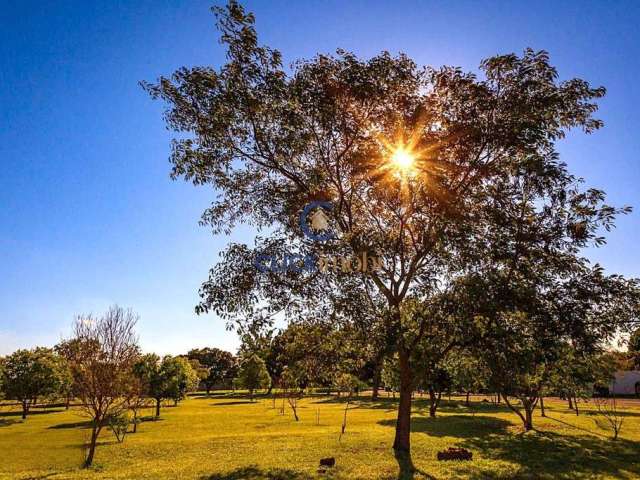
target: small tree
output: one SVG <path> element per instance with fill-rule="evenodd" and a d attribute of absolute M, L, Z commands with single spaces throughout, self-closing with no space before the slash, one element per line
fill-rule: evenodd
<path fill-rule="evenodd" d="M 155 400 L 156 405 L 155 414 L 156 419 L 160 416 L 161 403 L 166 395 L 166 384 L 161 367 L 160 357 L 155 354 L 152 353 L 141 356 L 133 367 L 134 374 L 144 395 Z"/>
<path fill-rule="evenodd" d="M 341 393 L 346 393 L 348 397 L 349 397 L 359 390 L 361 383 L 356 376 L 349 373 L 342 372 L 337 374 L 334 380 L 334 387 L 340 396 Z"/>
<path fill-rule="evenodd" d="M 92 427 L 87 456 L 84 463 L 85 469 L 92 465 L 99 435 L 109 419 L 119 416 L 126 412 L 128 396 L 132 379 L 133 367 L 139 355 L 138 340 L 134 330 L 138 317 L 133 311 L 113 306 L 101 317 L 94 317 L 90 315 L 79 315 L 74 325 L 74 339 L 78 344 L 72 364 L 73 375 L 77 385 L 77 391 L 84 413 L 91 418 Z"/>
<path fill-rule="evenodd" d="M 383 362 L 382 372 L 381 375 L 382 381 L 386 389 L 390 389 L 393 393 L 395 399 L 395 393 L 398 389 L 400 385 L 400 374 L 397 356 L 386 358 Z"/>
<path fill-rule="evenodd" d="M 119 444 L 123 442 L 128 431 L 128 427 L 130 422 L 129 416 L 124 410 L 123 412 L 109 416 L 107 421 L 109 428 L 113 433 Z"/>
<path fill-rule="evenodd" d="M 433 418 L 436 417 L 436 413 L 440 403 L 443 392 L 451 389 L 452 381 L 450 373 L 444 368 L 438 366 L 429 371 L 424 380 L 424 384 L 429 394 L 430 405 L 429 406 L 429 416 Z"/>
<path fill-rule="evenodd" d="M 22 407 L 22 418 L 26 419 L 31 407 L 37 402 L 38 397 L 54 394 L 59 392 L 64 381 L 65 367 L 63 360 L 53 353 L 52 349 L 42 348 L 37 348 L 32 350 L 18 350 L 6 358 L 2 374 L 3 378 L 2 382 L 4 391 L 7 397 L 19 401 Z"/>
<path fill-rule="evenodd" d="M 335 387 L 338 392 L 338 396 L 342 392 L 347 392 L 347 401 L 344 408 L 343 421 L 341 427 L 341 432 L 339 437 L 339 441 L 345 432 L 347 424 L 347 417 L 352 395 L 359 390 L 361 382 L 352 374 L 342 372 L 344 373 L 338 373 L 334 382 Z"/>
<path fill-rule="evenodd" d="M 241 364 L 238 379 L 241 386 L 249 390 L 251 400 L 252 402 L 255 389 L 267 388 L 271 382 L 264 360 L 254 354 L 245 359 Z"/>
<path fill-rule="evenodd" d="M 609 398 L 597 397 L 594 398 L 594 402 L 597 408 L 600 417 L 595 420 L 596 425 L 605 430 L 611 430 L 612 434 L 612 440 L 617 440 L 623 425 L 624 419 L 618 409 L 615 394 Z"/>
<path fill-rule="evenodd" d="M 127 400 L 127 409 L 131 412 L 132 416 L 131 422 L 133 425 L 133 429 L 132 433 L 137 433 L 138 425 L 140 422 L 139 414 L 141 409 L 148 407 L 147 400 L 147 391 L 145 385 L 140 378 L 135 372 L 135 365 L 134 367 L 134 374 L 131 379 L 130 390 L 130 394 L 126 396 Z"/>
<path fill-rule="evenodd" d="M 161 371 L 162 381 L 164 388 L 163 397 L 172 399 L 175 405 L 186 396 L 187 392 L 195 390 L 198 384 L 198 379 L 197 372 L 193 369 L 188 360 L 182 357 L 173 357 L 168 355 L 164 357 L 161 366 Z"/>
<path fill-rule="evenodd" d="M 293 413 L 295 421 L 300 421 L 297 413 L 298 403 L 300 396 L 300 381 L 294 370 L 288 367 L 284 367 L 281 374 L 280 381 L 280 386 L 282 390 L 282 395 L 287 401 Z"/>

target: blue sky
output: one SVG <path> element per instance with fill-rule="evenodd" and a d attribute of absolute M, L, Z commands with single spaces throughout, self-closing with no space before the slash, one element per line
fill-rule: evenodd
<path fill-rule="evenodd" d="M 253 232 L 244 228 L 230 237 L 214 236 L 196 223 L 212 197 L 211 189 L 168 180 L 169 135 L 161 119 L 162 105 L 149 99 L 137 84 L 139 80 L 152 80 L 183 65 L 221 65 L 224 59 L 207 1 L 42 1 L 0 2 L 0 355 L 21 347 L 52 344 L 68 334 L 75 313 L 101 312 L 113 302 L 139 311 L 142 348 L 163 353 L 180 353 L 197 346 L 213 345 L 234 350 L 238 343 L 233 333 L 225 331 L 224 323 L 213 315 L 197 316 L 193 313 L 198 287 L 228 240 L 251 240 Z M 382 50 L 406 52 L 420 64 L 451 64 L 475 71 L 481 59 L 499 53 L 520 52 L 527 47 L 548 50 L 562 78 L 578 76 L 609 89 L 599 114 L 607 126 L 593 135 L 572 134 L 558 146 L 564 160 L 591 185 L 607 190 L 611 203 L 636 205 L 638 212 L 620 220 L 606 247 L 588 254 L 610 271 L 640 277 L 640 254 L 635 244 L 640 232 L 640 194 L 638 190 L 640 142 L 638 131 L 640 56 L 640 2 L 517 2 L 247 1 L 244 6 L 255 12 L 260 40 L 282 51 L 286 62 L 342 47 L 367 58 Z"/>

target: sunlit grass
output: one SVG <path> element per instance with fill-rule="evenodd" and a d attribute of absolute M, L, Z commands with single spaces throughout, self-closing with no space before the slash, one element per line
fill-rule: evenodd
<path fill-rule="evenodd" d="M 48 413 L 37 413 L 22 423 L 17 412 L 3 408 L 0 414 L 0 478 L 95 479 L 291 479 L 324 478 L 356 479 L 397 478 L 398 467 L 391 450 L 396 405 L 395 400 L 386 398 L 374 403 L 362 398 L 349 410 L 346 434 L 338 442 L 344 402 L 329 396 L 303 399 L 299 410 L 300 422 L 295 422 L 287 405 L 284 416 L 278 411 L 282 403 L 263 398 L 253 404 L 243 397 L 228 395 L 190 398 L 176 408 L 163 408 L 161 420 L 141 423 L 138 433 L 128 435 L 123 444 L 117 444 L 109 431 L 101 437 L 94 468 L 87 472 L 79 468 L 83 456 L 82 445 L 88 433 L 79 412 L 54 409 Z M 445 402 L 437 419 L 427 418 L 425 400 L 418 398 L 415 404 L 412 440 L 414 464 L 419 470 L 439 479 L 471 478 L 640 478 L 640 405 L 625 406 L 627 416 L 619 442 L 609 441 L 605 432 L 595 426 L 589 406 L 580 404 L 584 411 L 577 417 L 563 402 L 547 400 L 548 419 L 540 418 L 538 410 L 535 420 L 538 431 L 522 434 L 515 415 L 502 407 L 478 401 L 469 409 L 459 401 Z M 473 451 L 474 461 L 440 463 L 435 459 L 437 451 L 453 445 L 463 446 Z M 319 458 L 336 456 L 337 468 L 327 477 L 317 473 Z"/>

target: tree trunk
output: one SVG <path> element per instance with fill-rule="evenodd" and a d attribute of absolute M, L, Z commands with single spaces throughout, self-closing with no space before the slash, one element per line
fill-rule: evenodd
<path fill-rule="evenodd" d="M 393 447 L 396 452 L 402 452 L 407 455 L 410 455 L 411 405 L 411 395 L 413 387 L 412 383 L 412 374 L 410 366 L 409 354 L 404 349 L 400 349 L 399 354 L 400 376 L 400 386 L 398 411 L 397 418 L 395 436 Z"/>
<path fill-rule="evenodd" d="M 211 386 L 207 384 L 205 387 L 206 389 L 206 395 L 209 396 L 210 396 Z"/>
<path fill-rule="evenodd" d="M 521 398 L 521 401 L 525 410 L 525 426 L 524 424 L 525 431 L 529 431 L 533 429 L 533 412 L 535 408 L 540 397 L 538 396 L 533 397 L 533 398 L 525 396 L 524 398 Z"/>
<path fill-rule="evenodd" d="M 134 410 L 133 425 L 133 433 L 137 433 L 138 421 L 138 410 L 136 409 Z"/>
<path fill-rule="evenodd" d="M 533 424 L 532 415 L 533 408 L 530 402 L 526 401 L 524 406 L 525 412 L 525 418 L 524 427 L 525 431 L 529 431 L 533 428 Z"/>
<path fill-rule="evenodd" d="M 22 418 L 23 420 L 27 418 L 27 416 L 29 408 L 28 402 L 27 400 L 23 400 L 22 403 Z"/>
<path fill-rule="evenodd" d="M 574 399 L 574 403 L 576 415 L 577 416 L 579 415 L 579 411 L 578 402 L 577 396 L 575 396 Z"/>
<path fill-rule="evenodd" d="M 441 393 L 437 394 L 436 393 L 434 389 L 430 386 L 428 389 L 430 403 L 429 410 L 429 415 L 431 418 L 435 418 L 436 416 L 437 409 L 440 398 Z"/>
<path fill-rule="evenodd" d="M 94 426 L 93 424 L 92 430 L 89 448 L 88 454 L 86 459 L 84 463 L 84 468 L 88 468 L 92 465 L 95 453 L 96 446 L 98 437 L 102 426 L 99 425 L 100 421 L 94 421 Z"/>
<path fill-rule="evenodd" d="M 571 409 L 575 408 L 573 406 L 572 396 L 573 395 L 569 394 L 568 399 L 568 405 L 570 409 Z"/>
<path fill-rule="evenodd" d="M 541 416 L 544 417 L 546 417 L 546 413 L 544 403 L 544 399 L 542 395 L 540 398 L 540 400 Z"/>
<path fill-rule="evenodd" d="M 470 392 L 467 391 L 466 394 L 466 406 L 469 407 L 470 407 Z"/>
<path fill-rule="evenodd" d="M 160 398 L 156 398 L 156 410 L 155 417 L 158 418 L 160 417 L 161 399 Z"/>
<path fill-rule="evenodd" d="M 535 407 L 535 403 L 529 401 L 528 399 L 519 397 L 522 403 L 525 411 L 525 416 L 519 409 L 512 405 L 508 399 L 508 395 L 502 394 L 502 398 L 504 399 L 506 405 L 514 412 L 519 416 L 523 423 L 523 427 L 525 431 L 529 431 L 533 428 L 532 413 L 533 408 Z"/>
<path fill-rule="evenodd" d="M 381 368 L 380 366 L 376 366 L 374 372 L 373 378 L 372 393 L 372 400 L 377 400 L 379 396 L 379 390 L 381 379 Z"/>

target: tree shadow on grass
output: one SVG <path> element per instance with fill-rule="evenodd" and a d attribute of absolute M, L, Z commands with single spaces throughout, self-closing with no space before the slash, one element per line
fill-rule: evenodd
<path fill-rule="evenodd" d="M 547 419 L 564 425 L 591 435 L 598 436 L 603 438 L 607 438 L 607 436 L 595 431 L 590 430 L 570 423 L 551 416 L 547 414 L 545 418 Z"/>
<path fill-rule="evenodd" d="M 640 417 L 640 412 L 633 412 L 626 410 L 622 410 L 618 407 L 617 415 L 621 417 Z M 584 410 L 580 411 L 580 415 L 591 417 L 601 415 L 601 413 L 597 410 Z"/>
<path fill-rule="evenodd" d="M 248 392 L 234 392 L 227 391 L 223 392 L 211 392 L 208 396 L 206 393 L 190 394 L 188 399 L 199 400 L 212 400 L 235 399 L 244 399 L 249 400 L 250 396 Z M 274 395 L 267 395 L 263 392 L 254 392 L 254 399 L 265 399 L 270 398 Z"/>
<path fill-rule="evenodd" d="M 59 413 L 65 411 L 64 409 L 52 409 L 48 410 L 40 410 L 30 411 L 27 415 L 27 419 L 29 416 L 40 415 L 55 413 Z M 0 417 L 9 417 L 22 416 L 22 410 L 14 410 L 16 411 L 0 412 Z"/>
<path fill-rule="evenodd" d="M 303 473 L 286 469 L 274 469 L 264 470 L 253 466 L 242 467 L 230 472 L 222 473 L 216 473 L 206 476 L 201 477 L 201 480 L 309 480 L 313 477 Z"/>
<path fill-rule="evenodd" d="M 499 404 L 495 404 L 490 402 L 484 402 L 472 401 L 469 406 L 466 406 L 464 401 L 442 399 L 438 411 L 445 413 L 489 413 L 494 414 L 498 412 L 511 412 L 503 403 Z M 388 411 L 397 410 L 398 406 L 398 398 L 380 397 L 375 400 L 364 397 L 357 397 L 350 400 L 354 408 L 384 409 Z M 414 411 L 427 411 L 429 408 L 429 400 L 424 397 L 417 397 L 412 400 L 412 407 Z M 316 402 L 318 403 L 337 404 L 343 404 L 347 402 L 347 397 L 342 397 L 330 396 Z"/>
<path fill-rule="evenodd" d="M 630 473 L 632 478 L 640 478 L 640 464 L 637 460 L 640 453 L 640 443 L 626 440 L 611 441 L 591 436 L 570 436 L 549 432 L 532 431 L 525 434 L 508 435 L 492 435 L 465 439 L 461 446 L 473 450 L 479 457 L 505 461 L 519 465 L 516 478 L 557 479 L 570 479 L 582 477 L 599 478 L 607 475 L 616 478 L 628 478 Z M 503 478 L 504 474 L 496 471 L 481 471 L 470 465 L 464 467 L 470 479 L 484 479 Z"/>
<path fill-rule="evenodd" d="M 242 400 L 240 401 L 223 402 L 219 403 L 212 403 L 211 406 L 226 406 L 239 405 L 243 405 L 248 404 L 257 405 L 257 402 L 252 402 L 249 400 Z"/>
<path fill-rule="evenodd" d="M 349 400 L 350 408 L 375 409 L 381 409 L 389 411 L 395 411 L 398 407 L 398 399 L 392 399 L 380 398 L 376 400 L 366 399 L 361 397 L 357 398 L 330 396 L 320 399 L 315 402 L 317 404 L 324 404 L 345 405 Z"/>
<path fill-rule="evenodd" d="M 5 427 L 10 426 L 17 423 L 21 423 L 20 420 L 8 419 L 0 419 L 0 427 Z"/>
<path fill-rule="evenodd" d="M 467 448 L 473 452 L 475 459 L 502 461 L 513 465 L 516 470 L 509 478 L 551 479 L 596 478 L 607 476 L 615 478 L 640 478 L 640 442 L 621 439 L 615 441 L 597 436 L 597 432 L 587 431 L 588 435 L 564 435 L 553 432 L 533 431 L 526 433 L 510 433 L 509 428 L 513 423 L 491 416 L 448 415 L 434 418 L 416 416 L 412 420 L 413 435 L 422 433 L 434 437 L 454 437 L 456 446 Z M 476 480 L 505 478 L 505 472 L 494 465 L 483 467 L 477 462 L 456 463 L 455 470 L 457 475 Z M 395 420 L 382 420 L 379 424 L 391 427 L 395 426 Z"/>
<path fill-rule="evenodd" d="M 413 433 L 424 433 L 430 436 L 441 437 L 474 438 L 480 435 L 494 435 L 506 432 L 511 423 L 505 420 L 489 416 L 453 415 L 449 415 L 434 418 L 417 416 L 412 417 L 411 429 Z M 394 452 L 399 468 L 398 480 L 410 480 L 422 478 L 431 479 L 436 478 L 423 471 L 416 468 L 413 464 L 411 457 L 401 452 Z M 377 423 L 384 426 L 395 427 L 395 420 L 381 420 Z"/>
<path fill-rule="evenodd" d="M 438 408 L 438 412 L 449 413 L 457 413 L 466 412 L 475 414 L 480 413 L 488 413 L 493 414 L 503 412 L 512 412 L 507 406 L 502 403 L 501 404 L 478 402 L 473 402 L 467 407 L 463 402 L 449 401 L 443 402 Z"/>
<path fill-rule="evenodd" d="M 86 429 L 87 428 L 91 428 L 92 422 L 90 421 L 81 421 L 77 422 L 71 422 L 54 425 L 47 427 L 49 429 L 65 429 L 82 428 Z"/>
<path fill-rule="evenodd" d="M 513 424 L 505 420 L 489 416 L 453 415 L 446 415 L 433 418 L 416 416 L 412 418 L 411 428 L 413 433 L 424 433 L 430 436 L 437 437 L 456 437 L 460 438 L 475 437 L 498 434 L 507 432 L 507 428 Z M 379 421 L 378 424 L 395 428 L 396 420 L 385 420 Z"/>

